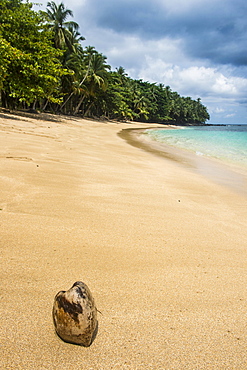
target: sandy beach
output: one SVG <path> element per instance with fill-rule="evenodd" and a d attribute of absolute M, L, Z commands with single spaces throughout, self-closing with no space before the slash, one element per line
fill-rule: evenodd
<path fill-rule="evenodd" d="M 0 369 L 75 370 L 144 369 L 182 370 L 225 369 L 236 370 L 247 369 L 247 197 L 177 162 L 130 144 L 117 134 L 123 129 L 151 127 L 145 124 L 101 122 L 48 115 L 17 115 L 1 112 L 0 117 L 0 243 L 1 279 L 0 302 Z M 55 334 L 51 313 L 55 294 L 60 290 L 67 290 L 77 280 L 83 280 L 91 289 L 99 312 L 99 329 L 95 341 L 87 348 L 65 343 Z"/>

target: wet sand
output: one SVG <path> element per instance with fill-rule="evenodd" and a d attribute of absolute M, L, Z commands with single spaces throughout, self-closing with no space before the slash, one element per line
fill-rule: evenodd
<path fill-rule="evenodd" d="M 247 317 L 246 313 L 247 293 L 246 287 L 247 275 L 247 209 L 245 196 L 181 164 L 127 143 L 118 133 L 126 128 L 144 128 L 150 125 L 91 121 L 46 115 L 37 120 L 33 115 L 24 117 L 0 113 L 0 219 L 1 227 L 0 250 L 1 267 L 0 316 L 1 369 L 132 369 L 245 369 L 247 361 Z M 99 310 L 99 329 L 96 339 L 88 349 L 65 343 L 54 334 L 51 314 L 54 296 L 60 290 L 67 290 L 76 280 L 82 280 L 90 287 Z"/>
<path fill-rule="evenodd" d="M 224 163 L 223 161 L 195 154 L 191 151 L 167 145 L 152 139 L 146 134 L 148 130 L 144 129 L 124 129 L 119 134 L 119 136 L 126 140 L 129 144 L 143 149 L 149 152 L 173 161 L 188 169 L 210 179 L 211 181 L 229 188 L 229 189 L 247 197 L 247 171 L 245 167 L 242 167 L 228 163 Z M 165 127 L 167 129 L 179 129 L 184 127 L 169 125 Z M 164 126 L 160 128 L 164 130 Z"/>

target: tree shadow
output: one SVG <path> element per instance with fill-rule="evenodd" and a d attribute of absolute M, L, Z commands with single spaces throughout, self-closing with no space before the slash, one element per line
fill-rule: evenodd
<path fill-rule="evenodd" d="M 0 108 L 0 118 L 2 118 L 14 120 L 23 120 L 22 116 L 23 117 L 29 118 L 37 120 L 49 121 L 54 122 L 61 122 L 62 118 L 63 119 L 69 120 L 73 118 L 69 116 L 54 115 L 56 114 L 39 112 L 32 109 L 28 110 L 10 110 L 2 108 Z"/>
<path fill-rule="evenodd" d="M 11 115 L 4 113 L 0 113 L 0 118 L 4 119 L 15 120 L 22 120 L 24 119 L 20 118 L 13 116 L 10 114 Z"/>

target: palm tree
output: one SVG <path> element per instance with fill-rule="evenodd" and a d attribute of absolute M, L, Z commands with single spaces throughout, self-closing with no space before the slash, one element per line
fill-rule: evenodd
<path fill-rule="evenodd" d="M 66 21 L 69 16 L 73 17 L 73 12 L 69 9 L 65 8 L 63 1 L 58 5 L 53 1 L 47 3 L 46 15 L 48 20 L 48 27 L 53 31 L 54 37 L 54 45 L 56 48 L 64 50 L 61 60 L 63 67 L 67 69 L 69 73 L 62 78 L 62 91 L 67 97 L 65 101 L 59 109 L 62 110 L 76 90 L 75 86 L 78 85 L 78 79 L 80 82 L 81 73 L 84 67 L 83 58 L 84 58 L 83 49 L 80 42 L 86 39 L 78 33 L 79 26 L 75 21 Z"/>
<path fill-rule="evenodd" d="M 92 98 L 96 96 L 98 87 L 104 91 L 107 87 L 107 72 L 110 68 L 110 65 L 106 64 L 106 57 L 100 53 L 96 52 L 93 49 L 94 53 L 90 55 L 88 72 L 83 81 L 85 85 L 84 93 L 80 100 L 75 109 L 74 114 L 77 114 L 83 101 L 86 96 L 91 96 Z M 87 113 L 91 107 L 95 100 L 92 100 L 87 110 Z"/>
<path fill-rule="evenodd" d="M 148 101 L 144 94 L 144 91 L 142 87 L 143 83 L 142 80 L 138 80 L 133 83 L 132 82 L 131 91 L 132 109 L 134 116 L 138 119 L 142 117 L 146 120 L 148 119 L 148 113 L 149 113 L 147 109 L 148 105 Z"/>
<path fill-rule="evenodd" d="M 72 90 L 65 100 L 63 104 L 61 105 L 60 110 L 62 110 L 67 103 L 71 100 L 74 95 L 83 95 L 78 104 L 79 108 L 74 110 L 77 113 L 85 97 L 87 90 L 84 85 L 83 85 L 89 74 L 93 55 L 98 52 L 91 46 L 87 46 L 84 52 L 82 48 L 78 53 L 69 54 L 69 58 L 68 62 L 69 62 L 72 69 L 75 73 L 75 79 L 72 86 Z"/>
<path fill-rule="evenodd" d="M 120 78 L 121 83 L 124 85 L 126 82 L 128 78 L 128 74 L 126 73 L 124 68 L 121 66 L 118 68 L 116 68 L 116 71 Z"/>
<path fill-rule="evenodd" d="M 69 32 L 68 37 L 69 44 L 71 47 L 73 52 L 82 56 L 83 52 L 83 49 L 81 45 L 81 41 L 84 41 L 85 39 L 71 24 L 69 24 L 68 29 Z"/>
<path fill-rule="evenodd" d="M 73 12 L 69 9 L 65 8 L 63 1 L 58 5 L 53 1 L 47 3 L 47 8 L 46 12 L 48 19 L 48 27 L 53 31 L 54 35 L 54 43 L 55 47 L 59 49 L 63 49 L 67 48 L 72 51 L 73 48 L 71 43 L 72 39 L 71 31 L 73 30 L 78 31 L 79 26 L 76 22 L 72 21 L 65 21 L 69 16 L 73 16 Z"/>

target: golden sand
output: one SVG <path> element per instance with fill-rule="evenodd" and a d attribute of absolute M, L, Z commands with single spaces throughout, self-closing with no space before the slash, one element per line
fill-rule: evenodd
<path fill-rule="evenodd" d="M 0 113 L 0 252 L 1 269 L 0 312 L 0 369 L 60 370 L 159 369 L 169 370 L 198 369 L 247 369 L 247 216 L 246 197 L 235 192 L 178 163 L 130 145 L 117 134 L 125 128 L 145 128 L 149 125 L 124 123 L 100 122 L 47 115 L 35 117 Z M 88 348 L 65 343 L 55 335 L 51 314 L 54 296 L 60 290 L 67 290 L 77 280 L 83 280 L 92 291 L 99 311 L 99 332 L 93 344 Z"/>

